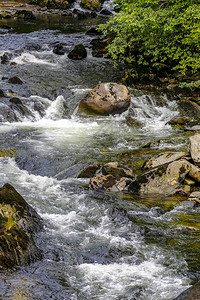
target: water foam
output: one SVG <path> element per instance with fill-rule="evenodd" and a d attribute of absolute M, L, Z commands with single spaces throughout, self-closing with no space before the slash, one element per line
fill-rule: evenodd
<path fill-rule="evenodd" d="M 53 63 L 48 61 L 49 60 L 44 59 L 40 58 L 42 59 L 36 57 L 35 55 L 28 53 L 22 53 L 20 56 L 16 57 L 11 61 L 14 62 L 18 64 L 34 64 L 47 65 L 56 67 L 57 65 L 57 63 Z"/>

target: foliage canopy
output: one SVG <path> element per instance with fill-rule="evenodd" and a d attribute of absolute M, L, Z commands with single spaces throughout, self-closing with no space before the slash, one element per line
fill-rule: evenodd
<path fill-rule="evenodd" d="M 170 66 L 173 71 L 177 71 L 183 74 L 192 74 L 197 73 L 200 69 L 200 0 L 117 0 L 120 10 L 105 24 L 100 25 L 100 29 L 106 34 L 110 32 L 115 34 L 112 42 L 108 47 L 108 53 L 116 62 L 129 63 L 139 65 L 145 65 L 158 71 L 164 64 Z"/>

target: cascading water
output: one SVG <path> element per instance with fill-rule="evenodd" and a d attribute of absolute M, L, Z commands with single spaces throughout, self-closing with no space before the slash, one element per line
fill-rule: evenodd
<path fill-rule="evenodd" d="M 9 97 L 12 90 L 19 98 L 25 111 L 25 115 L 9 102 L 9 98 L 2 99 L 3 107 L 16 113 L 13 120 L 6 120 L 5 114 L 0 127 L 1 148 L 15 148 L 17 153 L 15 158 L 0 158 L 0 186 L 7 182 L 13 185 L 38 212 L 44 220 L 45 230 L 37 236 L 36 242 L 44 255 L 42 260 L 31 265 L 6 272 L 0 271 L 0 298 L 9 299 L 18 293 L 29 299 L 99 299 L 104 300 L 125 299 L 148 300 L 171 300 L 190 285 L 192 279 L 196 277 L 198 272 L 194 265 L 198 265 L 198 255 L 192 247 L 192 236 L 188 236 L 182 221 L 183 217 L 197 219 L 198 210 L 180 205 L 167 211 L 158 200 L 158 206 L 152 205 L 152 199 L 135 197 L 134 195 L 97 192 L 89 191 L 86 187 L 88 180 L 77 178 L 81 170 L 86 166 L 97 161 L 101 163 L 118 160 L 121 164 L 132 166 L 139 160 L 144 160 L 154 149 L 142 152 L 140 146 L 148 140 L 160 140 L 156 150 L 186 148 L 186 138 L 183 132 L 166 124 L 177 112 L 175 103 L 162 96 L 162 102 L 166 103 L 159 106 L 155 94 L 145 95 L 137 91 L 132 91 L 131 107 L 129 112 L 120 115 L 104 117 L 80 117 L 77 111 L 77 105 L 84 95 L 100 81 L 118 80 L 119 70 L 113 70 L 106 60 L 89 57 L 79 62 L 69 60 L 66 55 L 59 57 L 52 52 L 52 43 L 64 40 L 67 45 L 83 42 L 88 48 L 90 39 L 82 33 L 94 20 L 80 22 L 79 33 L 71 18 L 64 22 L 62 18 L 62 33 L 56 28 L 40 31 L 37 24 L 33 23 L 33 29 L 29 32 L 24 24 L 12 24 L 19 33 L 3 33 L 0 37 L 0 51 L 11 51 L 16 67 L 2 65 L 1 83 Z M 4 77 L 10 77 L 14 74 L 18 76 L 25 82 L 20 87 L 12 85 Z M 134 111 L 133 119 L 138 122 L 139 126 L 130 126 L 126 124 L 127 115 Z M 40 46 L 40 50 L 28 51 L 25 45 L 31 41 Z M 187 246 L 192 253 L 187 252 Z"/>

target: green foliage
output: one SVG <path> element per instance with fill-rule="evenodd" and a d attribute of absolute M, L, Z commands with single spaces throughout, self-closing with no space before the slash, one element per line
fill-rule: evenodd
<path fill-rule="evenodd" d="M 116 63 L 120 62 L 146 66 L 152 69 L 157 70 L 161 69 L 164 65 L 170 66 L 173 71 L 179 72 L 185 75 L 197 73 L 200 68 L 200 9 L 199 0 L 128 0 L 118 0 L 117 2 L 121 8 L 120 12 L 115 14 L 106 24 L 100 25 L 100 29 L 106 34 L 113 31 L 115 38 L 108 47 L 108 54 L 113 58 Z"/>
<path fill-rule="evenodd" d="M 50 8 L 67 9 L 70 8 L 69 2 L 66 0 L 31 0 L 31 2 L 29 3 L 38 5 L 40 6 L 43 7 L 47 6 L 45 7 Z"/>

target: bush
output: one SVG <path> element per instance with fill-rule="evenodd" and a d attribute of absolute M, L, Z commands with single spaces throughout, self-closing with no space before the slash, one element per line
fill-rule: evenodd
<path fill-rule="evenodd" d="M 129 0 L 118 0 L 117 2 L 121 10 L 117 13 L 105 24 L 100 25 L 100 29 L 106 34 L 110 32 L 115 33 L 115 38 L 108 47 L 108 53 L 116 63 L 120 62 L 135 65 L 143 65 L 152 70 L 157 72 L 165 66 L 169 66 L 173 72 L 178 72 L 184 75 L 191 75 L 197 73 L 200 69 L 200 6 L 197 0 Z"/>

